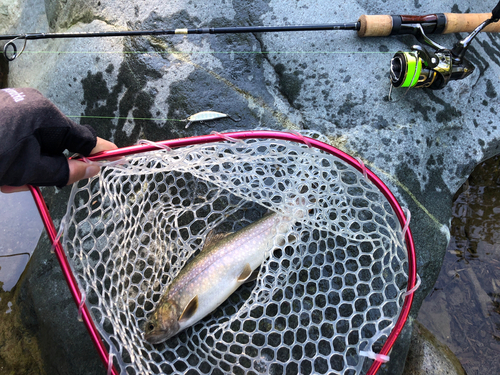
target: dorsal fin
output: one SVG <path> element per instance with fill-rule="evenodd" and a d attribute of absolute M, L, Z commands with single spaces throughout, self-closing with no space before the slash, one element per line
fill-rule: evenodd
<path fill-rule="evenodd" d="M 230 235 L 232 233 L 216 233 L 215 230 L 211 230 L 208 234 L 205 241 L 202 251 L 226 237 Z"/>
<path fill-rule="evenodd" d="M 187 320 L 193 316 L 198 308 L 198 295 L 195 295 L 189 302 L 184 309 L 182 313 L 178 319 L 178 322 L 182 322 Z"/>
<path fill-rule="evenodd" d="M 237 279 L 238 282 L 242 282 L 243 283 L 249 281 L 248 279 L 252 276 L 252 270 L 249 263 L 247 263 L 244 267 L 241 273 Z"/>

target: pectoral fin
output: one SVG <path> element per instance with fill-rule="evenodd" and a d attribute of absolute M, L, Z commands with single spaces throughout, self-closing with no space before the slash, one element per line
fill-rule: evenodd
<path fill-rule="evenodd" d="M 241 273 L 237 279 L 237 281 L 243 283 L 248 281 L 252 281 L 250 279 L 252 276 L 253 272 L 250 266 L 251 265 L 247 263 L 244 267 Z"/>
<path fill-rule="evenodd" d="M 179 323 L 187 320 L 193 316 L 197 310 L 198 306 L 198 295 L 195 295 L 186 306 L 178 319 Z"/>
<path fill-rule="evenodd" d="M 258 276 L 260 271 L 260 267 L 259 267 L 253 271 L 249 278 L 245 280 L 245 283 L 251 282 L 257 279 Z"/>

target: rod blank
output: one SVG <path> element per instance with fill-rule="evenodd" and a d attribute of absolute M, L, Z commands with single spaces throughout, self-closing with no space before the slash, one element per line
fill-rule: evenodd
<path fill-rule="evenodd" d="M 45 39 L 68 38 L 114 37 L 133 36 L 160 35 L 189 34 L 217 34 L 240 33 L 267 32 L 313 31 L 344 30 L 358 30 L 359 26 L 358 22 L 353 22 L 349 23 L 322 24 L 314 25 L 273 26 L 256 26 L 234 27 L 210 28 L 201 28 L 189 29 L 185 28 L 179 29 L 166 29 L 144 30 L 97 32 L 58 33 L 36 33 L 5 35 L 0 35 L 0 40 L 6 40 L 23 39 L 30 40 Z"/>

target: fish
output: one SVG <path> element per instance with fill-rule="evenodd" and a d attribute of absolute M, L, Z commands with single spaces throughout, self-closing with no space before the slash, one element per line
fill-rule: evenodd
<path fill-rule="evenodd" d="M 255 280 L 258 274 L 258 268 L 271 253 L 275 244 L 284 244 L 284 237 L 296 221 L 294 215 L 287 216 L 277 213 L 268 213 L 259 220 L 236 232 L 214 234 L 213 231 L 208 234 L 201 252 L 192 259 L 179 273 L 168 286 L 144 326 L 144 339 L 151 344 L 158 344 L 167 340 L 187 328 L 193 325 L 211 313 L 244 283 Z"/>

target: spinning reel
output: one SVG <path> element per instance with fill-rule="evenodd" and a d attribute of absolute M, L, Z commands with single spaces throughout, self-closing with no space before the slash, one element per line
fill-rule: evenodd
<path fill-rule="evenodd" d="M 450 80 L 460 80 L 472 74 L 475 68 L 473 64 L 464 57 L 464 56 L 472 41 L 476 36 L 480 32 L 491 23 L 498 22 L 500 18 L 500 3 L 492 10 L 492 17 L 481 24 L 464 39 L 456 43 L 452 50 L 438 44 L 427 37 L 421 24 L 401 24 L 401 34 L 413 34 L 418 41 L 431 47 L 435 52 L 429 52 L 425 47 L 417 45 L 412 46 L 412 52 L 404 52 L 400 51 L 395 54 L 391 61 L 390 70 L 391 85 L 395 87 L 417 88 L 424 87 L 436 90 L 444 88 Z"/>

